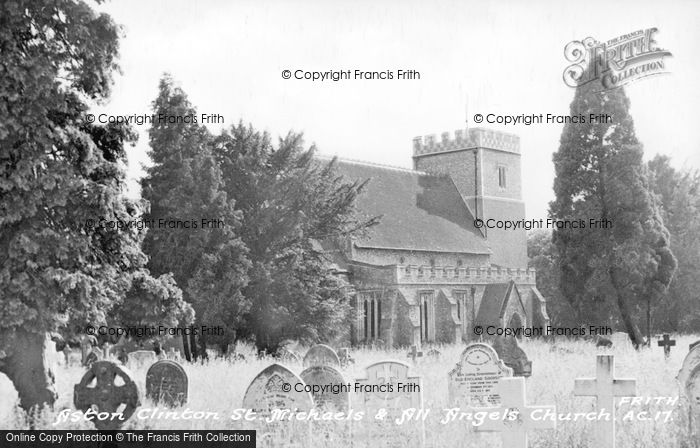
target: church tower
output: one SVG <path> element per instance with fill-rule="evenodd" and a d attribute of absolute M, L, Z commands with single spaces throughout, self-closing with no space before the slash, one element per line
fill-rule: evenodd
<path fill-rule="evenodd" d="M 431 173 L 448 175 L 476 218 L 485 223 L 481 230 L 487 241 L 492 252 L 491 263 L 499 266 L 517 268 L 527 268 L 527 238 L 525 229 L 507 230 L 487 227 L 503 220 L 516 221 L 525 218 L 525 208 L 522 199 L 520 140 L 517 135 L 479 128 L 467 130 L 457 130 L 452 139 L 449 132 L 443 132 L 439 141 L 432 135 L 413 138 L 413 153 L 414 169 Z M 464 223 L 471 228 L 473 223 Z"/>

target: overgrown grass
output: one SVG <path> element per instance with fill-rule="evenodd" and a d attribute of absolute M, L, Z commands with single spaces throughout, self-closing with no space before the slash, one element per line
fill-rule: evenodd
<path fill-rule="evenodd" d="M 555 405 L 559 414 L 586 412 L 595 409 L 595 399 L 573 396 L 574 378 L 595 376 L 595 355 L 602 352 L 615 354 L 616 377 L 636 378 L 638 397 L 679 397 L 679 387 L 675 379 L 687 352 L 688 345 L 699 337 L 681 336 L 669 359 L 664 360 L 662 348 L 654 347 L 636 352 L 630 346 L 604 350 L 582 341 L 560 341 L 553 345 L 536 340 L 520 343 L 533 363 L 533 374 L 526 382 L 528 403 L 534 405 Z M 184 364 L 190 382 L 188 403 L 183 407 L 196 411 L 215 411 L 221 419 L 180 420 L 164 419 L 138 419 L 135 415 L 124 425 L 124 429 L 251 429 L 253 424 L 229 419 L 235 409 L 241 407 L 244 392 L 252 379 L 273 360 L 248 356 L 246 361 L 231 363 L 221 359 L 212 360 L 206 364 Z M 500 446 L 499 437 L 492 434 L 474 433 L 467 422 L 440 423 L 445 408 L 449 408 L 447 374 L 455 365 L 464 345 L 438 346 L 442 354 L 438 360 L 419 358 L 412 370 L 413 375 L 422 375 L 424 405 L 431 413 L 425 423 L 426 447 L 477 447 Z M 651 402 L 640 405 L 620 405 L 617 411 L 617 447 L 644 448 L 692 447 L 688 428 L 687 413 L 680 400 L 678 405 Z M 284 435 L 265 437 L 273 446 L 348 446 L 350 441 L 351 427 L 346 423 L 290 424 Z M 585 421 L 559 421 L 556 430 L 530 431 L 530 447 L 593 447 L 594 422 Z M 79 381 L 84 371 L 81 366 L 59 366 L 56 375 L 59 398 L 53 410 L 44 410 L 41 414 L 39 427 L 47 429 L 92 429 L 92 424 L 87 422 L 52 424 L 62 409 L 72 409 L 73 385 Z M 17 395 L 8 379 L 3 376 L 0 380 L 0 427 L 7 429 L 27 428 L 26 417 L 17 408 Z M 351 353 L 357 362 L 342 371 L 347 382 L 365 377 L 363 367 L 384 359 L 396 359 L 408 362 L 405 350 L 383 350 L 359 349 Z M 657 412 L 672 411 L 670 422 L 663 419 L 621 421 L 629 411 L 646 411 L 653 417 Z M 146 366 L 131 372 L 141 390 L 145 388 Z M 395 431 L 395 436 L 416 427 L 415 423 L 408 428 L 392 426 L 388 431 Z M 302 365 L 290 362 L 287 366 L 297 373 L 301 373 Z M 142 394 L 142 407 L 155 408 Z M 259 438 L 270 428 L 259 427 Z M 359 397 L 352 395 L 351 399 L 357 403 Z M 368 423 L 354 423 L 356 433 L 359 425 Z"/>

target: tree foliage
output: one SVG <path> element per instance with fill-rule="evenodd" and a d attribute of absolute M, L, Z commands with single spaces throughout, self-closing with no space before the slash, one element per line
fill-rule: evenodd
<path fill-rule="evenodd" d="M 614 304 L 633 342 L 637 345 L 643 341 L 636 318 L 640 309 L 658 300 L 670 283 L 676 263 L 670 248 L 669 234 L 664 225 L 654 196 L 651 192 L 646 167 L 642 161 L 642 149 L 635 135 L 632 119 L 628 112 L 629 101 L 622 88 L 604 91 L 595 91 L 591 83 L 577 88 L 570 110 L 570 115 L 583 115 L 587 120 L 587 124 L 566 124 L 562 133 L 559 150 L 553 157 L 556 173 L 554 185 L 555 199 L 550 205 L 550 213 L 553 218 L 566 221 L 582 219 L 588 224 L 590 219 L 608 220 L 612 228 L 563 228 L 554 231 L 553 240 L 559 255 L 560 283 L 563 294 L 570 302 L 581 322 L 600 321 L 601 316 L 595 312 Z M 608 114 L 612 120 L 588 121 L 591 114 Z"/>
<path fill-rule="evenodd" d="M 144 268 L 147 259 L 140 249 L 142 232 L 124 231 L 97 225 L 100 220 L 129 221 L 138 218 L 139 206 L 122 195 L 125 186 L 123 167 L 125 160 L 124 145 L 134 140 L 134 133 L 128 128 L 114 125 L 103 127 L 88 124 L 83 117 L 88 108 L 84 98 L 101 99 L 107 98 L 118 50 L 118 28 L 107 15 L 94 13 L 84 2 L 59 1 L 44 5 L 38 2 L 4 2 L 0 16 L 0 72 L 0 90 L 5 101 L 0 104 L 0 250 L 5 256 L 1 260 L 0 326 L 8 331 L 21 326 L 40 332 L 54 330 L 70 317 L 76 321 L 105 322 L 107 313 L 122 302 L 134 276 L 149 278 Z"/>
<path fill-rule="evenodd" d="M 242 292 L 252 305 L 245 317 L 245 332 L 254 338 L 259 349 L 274 351 L 284 339 L 328 340 L 338 335 L 344 328 L 350 307 L 345 294 L 345 284 L 336 276 L 324 255 L 319 243 L 349 238 L 373 224 L 373 220 L 362 221 L 355 213 L 355 200 L 364 187 L 363 183 L 347 183 L 335 174 L 334 162 L 324 163 L 314 158 L 314 147 L 304 150 L 302 135 L 290 133 L 273 146 L 268 135 L 238 123 L 216 139 L 214 153 L 225 180 L 227 193 L 236 199 L 236 208 L 242 212 L 241 238 L 248 248 L 251 267 L 248 272 L 249 282 Z"/>
<path fill-rule="evenodd" d="M 166 318 L 183 319 L 188 307 L 180 301 L 177 290 L 168 278 L 154 279 L 145 268 L 147 259 L 140 247 L 144 233 L 136 229 L 122 230 L 99 223 L 137 220 L 141 214 L 140 205 L 123 197 L 124 182 L 125 145 L 134 141 L 135 134 L 125 126 L 95 126 L 84 119 L 90 102 L 107 99 L 117 58 L 119 29 L 107 15 L 95 13 L 84 1 L 59 1 L 50 2 L 16 1 L 0 3 L 0 164 L 0 330 L 2 343 L 13 339 L 16 334 L 30 332 L 37 334 L 58 330 L 69 331 L 87 324 L 106 324 L 114 310 L 121 307 L 134 286 L 152 292 L 150 307 L 166 313 Z M 27 361 L 12 355 L 13 347 L 1 346 L 0 351 L 0 369 L 6 369 L 18 388 L 24 406 L 38 404 L 37 400 L 50 401 L 46 396 L 24 399 L 31 395 L 32 385 L 15 377 L 28 373 L 11 365 Z M 32 372 L 38 390 L 49 377 Z M 30 350 L 41 356 L 42 346 L 36 343 Z"/>
<path fill-rule="evenodd" d="M 179 122 L 157 119 L 149 133 L 151 150 L 149 155 L 154 163 L 148 170 L 147 175 L 142 181 L 142 195 L 150 204 L 150 211 L 144 216 L 151 225 L 143 248 L 150 257 L 149 268 L 156 274 L 171 274 L 183 291 L 184 299 L 193 305 L 196 312 L 197 326 L 222 326 L 225 334 L 209 341 L 225 344 L 231 341 L 240 321 L 239 317 L 245 307 L 245 301 L 241 295 L 241 288 L 245 285 L 248 262 L 245 257 L 246 249 L 237 234 L 241 220 L 240 213 L 234 209 L 235 202 L 229 198 L 224 190 L 221 172 L 211 153 L 212 136 L 206 129 L 193 121 Z M 182 89 L 175 86 L 170 76 L 166 75 L 160 82 L 158 98 L 152 103 L 154 116 L 189 117 L 197 115 Z M 186 222 L 188 226 L 171 226 L 172 222 Z M 209 220 L 215 220 L 217 225 L 208 225 Z"/>
<path fill-rule="evenodd" d="M 334 172 L 334 163 L 322 163 L 313 156 L 314 148 L 304 149 L 301 135 L 291 133 L 273 145 L 268 134 L 240 123 L 214 137 L 196 123 L 155 124 L 150 133 L 153 164 L 143 182 L 143 195 L 152 204 L 148 219 L 175 217 L 199 220 L 204 217 L 221 218 L 226 222 L 225 228 L 207 231 L 151 229 L 144 247 L 151 258 L 150 267 L 156 273 L 171 273 L 184 292 L 185 299 L 196 307 L 198 324 L 209 326 L 225 326 L 227 335 L 207 341 L 224 345 L 240 339 L 254 340 L 260 350 L 274 352 L 285 339 L 328 340 L 341 332 L 349 311 L 345 295 L 345 285 L 325 258 L 320 243 L 351 237 L 373 222 L 355 218 L 354 201 L 364 185 L 344 183 Z M 159 95 L 154 104 L 154 113 L 173 116 L 197 115 L 184 92 L 167 76 L 161 81 Z"/>
<path fill-rule="evenodd" d="M 654 313 L 655 326 L 661 331 L 681 331 L 697 333 L 700 329 L 700 277 L 697 270 L 700 265 L 700 190 L 700 174 L 695 170 L 676 170 L 670 164 L 670 159 L 665 156 L 657 156 L 648 163 L 652 175 L 651 179 L 654 190 L 660 200 L 662 217 L 671 235 L 671 248 L 678 261 L 678 268 L 667 292 L 658 305 Z"/>

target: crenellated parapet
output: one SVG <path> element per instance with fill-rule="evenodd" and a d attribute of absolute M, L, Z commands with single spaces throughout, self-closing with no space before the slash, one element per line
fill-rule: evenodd
<path fill-rule="evenodd" d="M 473 128 L 469 129 L 457 129 L 452 136 L 449 132 L 443 132 L 438 140 L 435 134 L 419 137 L 413 138 L 413 149 L 414 157 L 438 153 L 478 147 L 518 153 L 520 152 L 520 139 L 517 135 L 504 132 L 480 128 Z"/>
<path fill-rule="evenodd" d="M 432 284 L 437 283 L 441 284 L 450 283 L 477 284 L 500 283 L 512 280 L 521 284 L 536 284 L 536 271 L 532 269 L 527 269 L 492 267 L 468 267 L 417 265 L 395 265 L 396 283 L 406 283 L 410 284 L 417 283 Z"/>

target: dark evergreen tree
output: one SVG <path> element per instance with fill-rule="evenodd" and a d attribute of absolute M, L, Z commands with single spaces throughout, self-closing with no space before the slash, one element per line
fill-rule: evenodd
<path fill-rule="evenodd" d="M 700 288 L 700 277 L 698 271 L 700 264 L 700 190 L 700 174 L 695 170 L 676 170 L 670 164 L 670 159 L 665 156 L 657 156 L 648 163 L 652 176 L 653 189 L 660 200 L 663 219 L 671 235 L 671 248 L 678 261 L 678 268 L 669 288 L 653 314 L 656 331 L 682 331 L 693 333 L 700 331 L 700 296 L 697 292 Z"/>
<path fill-rule="evenodd" d="M 563 294 L 572 305 L 581 323 L 601 323 L 602 316 L 595 311 L 604 310 L 612 303 L 616 305 L 621 319 L 634 345 L 638 346 L 643 342 L 637 321 L 640 310 L 658 299 L 671 280 L 675 265 L 675 260 L 670 250 L 669 234 L 664 226 L 653 194 L 649 191 L 648 174 L 641 158 L 642 151 L 634 131 L 633 121 L 629 113 L 629 101 L 623 89 L 598 91 L 592 82 L 576 89 L 569 113 L 573 116 L 582 115 L 586 120 L 586 124 L 566 124 L 562 133 L 559 150 L 553 156 L 556 174 L 554 185 L 555 199 L 550 205 L 551 218 L 567 221 L 582 219 L 588 224 L 590 219 L 607 220 L 612 223 L 612 228 L 567 228 L 554 230 L 553 240 L 557 248 L 561 273 L 560 283 Z M 591 115 L 607 114 L 611 119 L 590 122 Z"/>
<path fill-rule="evenodd" d="M 118 52 L 118 28 L 107 14 L 98 14 L 82 1 L 57 1 L 48 2 L 28 1 L 0 2 L 0 193 L 0 370 L 12 380 L 19 394 L 21 406 L 25 409 L 44 404 L 52 404 L 56 398 L 53 373 L 45 355 L 50 343 L 47 332 L 62 331 L 67 338 L 77 329 L 106 324 L 114 311 L 120 309 L 129 295 L 134 303 L 142 303 L 133 294 L 132 288 L 148 291 L 149 306 L 170 314 L 159 316 L 166 320 L 186 319 L 187 307 L 179 299 L 179 292 L 168 278 L 153 279 L 145 268 L 147 260 L 140 247 L 144 233 L 134 228 L 123 230 L 99 223 L 138 220 L 141 212 L 139 205 L 125 198 L 124 145 L 134 140 L 133 131 L 121 126 L 95 126 L 86 121 L 87 101 L 107 99 Z"/>
<path fill-rule="evenodd" d="M 305 151 L 301 135 L 291 133 L 273 146 L 268 135 L 239 124 L 217 138 L 214 153 L 225 180 L 227 193 L 236 200 L 236 208 L 242 212 L 243 222 L 240 234 L 248 249 L 251 266 L 248 272 L 249 282 L 242 293 L 251 306 L 245 317 L 245 336 L 253 338 L 259 350 L 274 352 L 285 339 L 299 339 L 309 341 L 329 340 L 347 328 L 347 320 L 350 307 L 345 292 L 346 284 L 335 274 L 319 244 L 350 238 L 374 223 L 375 219 L 361 220 L 355 212 L 355 200 L 365 184 L 346 182 L 336 175 L 333 162 L 324 163 L 314 158 L 314 148 Z"/>
<path fill-rule="evenodd" d="M 159 95 L 152 105 L 156 120 L 150 131 L 150 156 L 153 162 L 142 182 L 142 195 L 150 204 L 150 212 L 145 215 L 153 224 L 146 237 L 144 249 L 150 258 L 149 267 L 153 273 L 164 274 L 171 273 L 183 292 L 185 300 L 193 305 L 196 312 L 196 329 L 200 330 L 204 327 L 223 327 L 224 333 L 207 339 L 209 343 L 216 343 L 224 347 L 234 340 L 241 316 L 246 309 L 246 302 L 241 295 L 241 288 L 245 285 L 248 263 L 245 257 L 246 249 L 236 232 L 240 229 L 241 214 L 234 209 L 234 201 L 229 199 L 223 188 L 221 172 L 212 155 L 210 146 L 212 138 L 206 129 L 191 118 L 180 119 L 176 117 L 197 117 L 197 113 L 182 90 L 175 86 L 170 76 L 166 75 L 160 82 Z M 206 346 L 207 337 L 189 338 L 198 340 L 202 349 Z M 177 222 L 187 223 L 186 227 L 178 227 Z M 196 349 L 196 345 L 189 344 L 192 349 Z"/>

